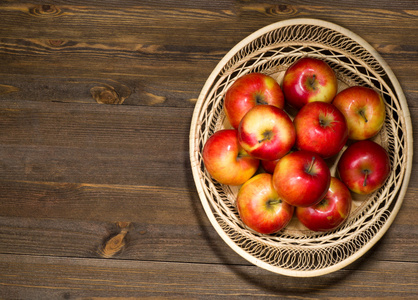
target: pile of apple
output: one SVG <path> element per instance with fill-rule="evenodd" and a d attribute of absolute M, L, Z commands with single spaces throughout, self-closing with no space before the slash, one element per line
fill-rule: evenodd
<path fill-rule="evenodd" d="M 383 185 L 390 173 L 390 160 L 386 150 L 371 139 L 381 130 L 385 119 L 385 104 L 381 95 L 371 88 L 359 86 L 349 87 L 338 93 L 335 72 L 325 61 L 311 57 L 303 57 L 290 66 L 284 74 L 282 88 L 273 77 L 259 73 L 251 73 L 238 78 L 227 90 L 224 101 L 224 112 L 233 129 L 223 129 L 216 132 L 205 143 L 203 151 L 204 165 L 211 176 L 221 184 L 240 186 L 236 201 L 238 213 L 244 224 L 257 232 L 265 234 L 275 233 L 286 227 L 294 214 L 301 223 L 310 230 L 323 232 L 337 228 L 348 218 L 352 203 L 352 193 L 365 194 L 373 193 Z M 331 176 L 330 162 L 338 156 L 336 177 Z M 285 108 L 285 103 L 295 111 L 292 118 Z"/>

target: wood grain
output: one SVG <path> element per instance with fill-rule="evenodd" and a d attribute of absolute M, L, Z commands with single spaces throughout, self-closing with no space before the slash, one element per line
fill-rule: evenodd
<path fill-rule="evenodd" d="M 412 118 L 414 141 L 418 140 L 418 63 L 418 3 L 414 1 L 266 1 L 229 0 L 217 1 L 51 1 L 12 1 L 0 2 L 0 299 L 154 299 L 165 298 L 198 299 L 273 298 L 326 299 L 416 299 L 418 295 L 418 221 L 415 215 L 418 208 L 418 158 L 414 156 L 411 180 L 401 208 L 393 224 L 380 241 L 359 260 L 339 271 L 321 277 L 301 279 L 276 275 L 252 265 L 238 255 L 219 237 L 206 216 L 195 188 L 189 160 L 189 130 L 194 107 L 204 83 L 217 64 L 232 47 L 253 32 L 272 23 L 291 18 L 317 18 L 336 23 L 358 34 L 376 49 L 396 75 L 406 97 Z"/>
<path fill-rule="evenodd" d="M 7 270 L 7 274 L 0 272 L 0 282 L 3 286 L 3 290 L 18 298 L 42 298 L 46 297 L 72 299 L 90 299 L 95 296 L 99 299 L 124 296 L 125 297 L 157 297 L 189 299 L 227 298 L 231 299 L 246 298 L 268 299 L 272 297 L 309 299 L 326 296 L 340 298 L 347 298 L 347 291 L 340 287 L 343 284 L 350 289 L 350 295 L 359 295 L 363 298 L 391 299 L 401 294 L 403 299 L 414 299 L 418 291 L 416 285 L 416 274 L 408 263 L 388 262 L 384 264 L 377 262 L 368 265 L 368 269 L 342 270 L 333 275 L 302 280 L 295 278 L 284 280 L 278 278 L 272 279 L 270 273 L 254 266 L 237 265 L 189 264 L 165 262 L 158 263 L 150 262 L 102 260 L 96 259 L 68 259 L 56 257 L 22 256 L 16 262 L 14 256 L 3 254 L 0 258 L 0 271 Z M 402 283 L 397 283 L 398 277 L 402 277 Z M 20 292 L 12 294 L 16 289 Z M 368 279 L 374 277 L 373 282 Z"/>
<path fill-rule="evenodd" d="M 118 86 L 126 86 L 132 93 L 125 103 L 146 105 L 156 101 L 161 105 L 161 99 L 165 99 L 164 105 L 192 105 L 200 89 L 213 68 L 226 52 L 242 39 L 259 28 L 288 17 L 324 17 L 360 35 L 381 52 L 384 58 L 391 58 L 390 53 L 397 53 L 393 65 L 395 73 L 403 79 L 403 70 L 407 67 L 413 75 L 418 76 L 418 67 L 409 63 L 416 55 L 417 42 L 411 29 L 416 18 L 417 6 L 413 1 L 403 6 L 400 2 L 396 8 L 389 4 L 381 5 L 387 9 L 367 7 L 355 10 L 359 22 L 352 22 L 350 9 L 339 4 L 309 4 L 301 5 L 257 3 L 243 1 L 236 3 L 225 2 L 219 9 L 197 3 L 198 10 L 183 4 L 174 8 L 172 3 L 135 7 L 120 4 L 125 9 L 115 10 L 113 6 L 76 4 L 70 6 L 57 4 L 45 11 L 38 5 L 24 3 L 0 6 L 4 16 L 3 24 L 10 24 L 0 42 L 0 64 L 7 63 L 9 74 L 25 74 L 25 79 L 16 80 L 12 77 L 0 77 L 9 98 L 48 101 L 76 101 L 89 102 L 94 101 L 86 90 L 86 84 L 89 90 L 98 83 L 111 85 L 118 92 Z M 13 26 L 15 20 L 23 18 L 25 26 Z M 404 29 L 404 35 L 400 35 L 393 22 Z M 29 91 L 25 80 L 37 87 Z M 27 63 L 37 66 L 26 72 Z M 48 26 L 53 21 L 55 26 Z M 37 33 L 42 32 L 41 38 Z M 112 63 L 107 63 L 110 58 Z"/>

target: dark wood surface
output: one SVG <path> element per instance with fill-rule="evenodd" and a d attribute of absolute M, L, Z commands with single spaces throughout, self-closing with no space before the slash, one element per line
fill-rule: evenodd
<path fill-rule="evenodd" d="M 414 157 L 410 184 L 402 206 L 393 224 L 380 241 L 362 257 L 342 270 L 324 276 L 304 279 L 278 275 L 253 266 L 230 249 L 211 226 L 198 197 L 189 162 L 189 132 L 193 110 L 200 91 L 215 66 L 234 45 L 253 32 L 274 22 L 297 17 L 317 18 L 336 23 L 361 36 L 379 52 L 398 78 L 409 105 L 414 132 L 414 140 L 418 140 L 418 3 L 413 1 L 134 1 L 0 1 L 0 299 L 70 299 L 241 298 L 344 299 L 351 298 L 382 299 L 418 299 L 418 159 Z"/>

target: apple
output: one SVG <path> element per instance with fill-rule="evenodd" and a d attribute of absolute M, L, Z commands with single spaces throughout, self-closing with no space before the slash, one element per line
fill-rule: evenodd
<path fill-rule="evenodd" d="M 266 173 L 273 174 L 274 172 L 274 170 L 279 160 L 279 159 L 275 160 L 261 160 L 261 164 Z"/>
<path fill-rule="evenodd" d="M 351 210 L 352 202 L 352 197 L 350 191 L 340 180 L 335 177 L 331 177 L 330 187 L 324 198 L 316 205 L 307 207 L 297 207 L 295 213 L 296 216 L 300 222 L 310 230 L 323 232 L 333 230 L 342 224 L 348 217 Z"/>
<path fill-rule="evenodd" d="M 294 207 L 281 200 L 274 188 L 272 184 L 272 175 L 267 173 L 262 173 L 253 177 L 242 185 L 237 196 L 236 202 L 239 215 L 244 224 L 258 233 L 267 234 L 271 234 L 279 231 L 282 229 L 288 224 L 292 217 L 294 212 Z"/>
<path fill-rule="evenodd" d="M 390 173 L 391 168 L 389 156 L 386 150 L 380 145 L 370 140 L 364 140 L 362 141 L 358 141 L 352 144 L 344 151 L 339 160 L 337 166 L 337 171 L 342 182 L 353 192 L 364 195 L 369 194 L 379 189 L 384 184 Z"/>
<path fill-rule="evenodd" d="M 287 154 L 294 145 L 296 136 L 294 125 L 292 121 L 285 111 L 275 106 L 269 105 L 258 105 L 249 110 L 241 121 L 238 128 L 238 137 L 241 145 L 247 153 L 256 158 L 264 160 L 276 160 Z"/>
<path fill-rule="evenodd" d="M 240 122 L 244 115 L 253 107 L 260 104 L 266 104 L 276 106 L 283 109 L 285 102 L 283 93 L 279 84 L 275 79 L 270 76 L 260 73 L 250 73 L 238 78 L 228 89 L 226 92 L 224 102 L 224 109 L 226 116 L 233 128 L 238 128 Z"/>
<path fill-rule="evenodd" d="M 330 178 L 331 180 L 330 170 L 324 159 L 316 153 L 303 150 L 299 150 L 286 155 L 279 160 L 273 174 L 273 185 L 277 192 L 280 198 L 289 204 L 295 206 L 311 206 L 316 204 L 323 199 L 330 185 Z"/>
<path fill-rule="evenodd" d="M 377 134 L 381 129 L 385 120 L 385 104 L 381 95 L 371 88 L 360 86 L 352 86 L 338 93 L 332 103 L 345 115 L 347 122 L 349 133 L 348 132 L 349 139 L 356 140 L 362 140 L 369 139 Z"/>
<path fill-rule="evenodd" d="M 253 176 L 257 170 L 259 165 L 259 160 L 249 156 L 241 147 L 238 140 L 238 131 L 234 129 L 224 129 L 214 133 L 205 143 L 202 154 L 205 167 L 210 175 L 221 184 L 230 185 L 241 185 Z"/>
<path fill-rule="evenodd" d="M 318 101 L 331 103 L 337 92 L 338 84 L 335 73 L 329 65 L 325 61 L 311 57 L 304 57 L 299 59 L 286 70 L 283 78 L 282 89 L 287 103 L 294 108 L 298 110 L 306 104 L 310 102 Z"/>
<path fill-rule="evenodd" d="M 346 143 L 348 138 L 348 127 L 344 116 L 333 104 L 329 103 L 316 101 L 308 103 L 300 109 L 293 120 L 296 132 L 296 147 L 300 150 L 312 151 L 318 153 L 321 157 L 326 158 L 332 157 L 340 152 Z"/>

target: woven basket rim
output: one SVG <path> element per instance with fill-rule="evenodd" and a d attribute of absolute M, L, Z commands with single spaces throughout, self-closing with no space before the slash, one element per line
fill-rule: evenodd
<path fill-rule="evenodd" d="M 242 40 L 231 49 L 221 60 L 214 69 L 206 81 L 199 95 L 193 114 L 189 138 L 190 156 L 192 171 L 197 191 L 203 207 L 213 227 L 225 242 L 237 253 L 250 262 L 262 268 L 279 274 L 297 277 L 308 277 L 319 276 L 336 271 L 352 263 L 366 253 L 385 233 L 393 222 L 399 210 L 408 187 L 412 166 L 413 147 L 412 124 L 407 102 L 401 87 L 396 77 L 388 65 L 374 48 L 361 37 L 347 29 L 330 22 L 317 19 L 303 18 L 295 18 L 274 23 L 259 29 Z M 359 250 L 353 255 L 338 263 L 322 269 L 301 271 L 297 270 L 284 269 L 270 264 L 256 258 L 245 251 L 233 241 L 224 231 L 216 219 L 206 198 L 207 196 L 205 190 L 202 185 L 200 175 L 198 170 L 199 166 L 196 157 L 196 152 L 198 148 L 196 144 L 196 137 L 200 123 L 201 112 L 204 105 L 205 97 L 210 89 L 213 82 L 225 65 L 235 54 L 252 41 L 261 36 L 280 27 L 289 26 L 294 25 L 317 25 L 323 27 L 332 29 L 350 38 L 362 46 L 376 59 L 387 75 L 392 85 L 397 96 L 403 113 L 403 117 L 407 132 L 405 138 L 407 140 L 406 153 L 407 156 L 404 175 L 401 186 L 397 194 L 397 200 L 391 214 L 382 227 L 371 239 L 366 245 Z"/>

